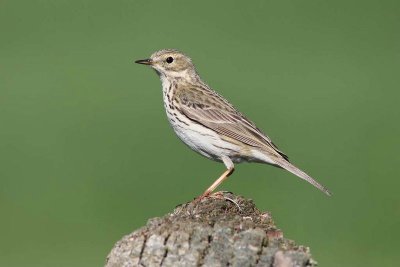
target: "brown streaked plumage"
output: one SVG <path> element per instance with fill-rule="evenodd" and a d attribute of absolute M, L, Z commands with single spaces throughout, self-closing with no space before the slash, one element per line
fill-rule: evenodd
<path fill-rule="evenodd" d="M 201 196 L 207 196 L 234 171 L 234 163 L 239 163 L 243 161 L 265 163 L 285 169 L 310 183 L 328 195 L 330 195 L 328 190 L 304 172 L 289 162 L 288 157 L 274 145 L 270 138 L 259 129 L 253 122 L 249 120 L 226 100 L 207 85 L 201 80 L 190 58 L 178 51 L 170 49 L 157 51 L 148 59 L 135 61 L 136 63 L 150 65 L 159 75 L 162 83 L 164 103 L 168 119 L 179 138 L 192 149 L 206 157 L 224 163 L 227 169 Z"/>

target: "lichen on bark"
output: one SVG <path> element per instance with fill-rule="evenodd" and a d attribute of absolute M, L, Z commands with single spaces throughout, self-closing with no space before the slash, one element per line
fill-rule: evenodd
<path fill-rule="evenodd" d="M 210 197 L 177 206 L 172 212 L 162 217 L 150 219 L 147 225 L 127 235 L 117 242 L 107 258 L 105 267 L 162 266 L 270 266 L 278 267 L 301 266 L 315 266 L 316 262 L 312 258 L 308 247 L 296 245 L 294 241 L 284 238 L 282 232 L 275 225 L 269 212 L 262 212 L 257 209 L 252 200 L 241 197 L 228 192 L 220 192 Z"/>

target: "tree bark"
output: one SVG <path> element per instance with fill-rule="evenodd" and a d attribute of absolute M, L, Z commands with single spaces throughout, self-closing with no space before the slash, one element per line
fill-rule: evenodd
<path fill-rule="evenodd" d="M 275 225 L 269 212 L 261 212 L 257 209 L 252 200 L 241 197 L 228 192 L 219 192 L 198 202 L 194 201 L 177 206 L 172 212 L 160 218 L 149 219 L 147 225 L 127 235 L 117 242 L 107 258 L 105 267 L 162 266 L 270 266 L 278 267 L 301 266 L 315 266 L 316 262 L 312 258 L 308 247 L 298 246 L 291 240 L 284 238 L 282 232 Z"/>

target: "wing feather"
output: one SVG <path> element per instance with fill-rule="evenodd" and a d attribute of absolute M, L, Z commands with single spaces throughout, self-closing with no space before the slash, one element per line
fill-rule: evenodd
<path fill-rule="evenodd" d="M 184 101 L 180 101 L 180 109 L 188 118 L 201 124 L 208 128 L 212 129 L 221 134 L 234 139 L 250 146 L 262 148 L 270 150 L 271 148 L 285 159 L 288 160 L 288 157 L 282 152 L 272 143 L 271 139 L 255 126 L 255 124 L 246 118 L 224 99 L 214 92 L 210 90 L 212 101 L 205 101 L 204 95 L 197 95 L 195 90 L 191 90 L 191 92 L 187 94 L 182 94 L 177 98 L 184 97 Z"/>

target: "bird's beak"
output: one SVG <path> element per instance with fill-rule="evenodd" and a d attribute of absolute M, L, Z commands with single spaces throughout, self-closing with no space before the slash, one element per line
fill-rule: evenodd
<path fill-rule="evenodd" d="M 142 60 L 136 60 L 135 63 L 140 64 L 148 65 L 152 65 L 153 63 L 154 62 L 150 59 L 144 59 Z"/>

